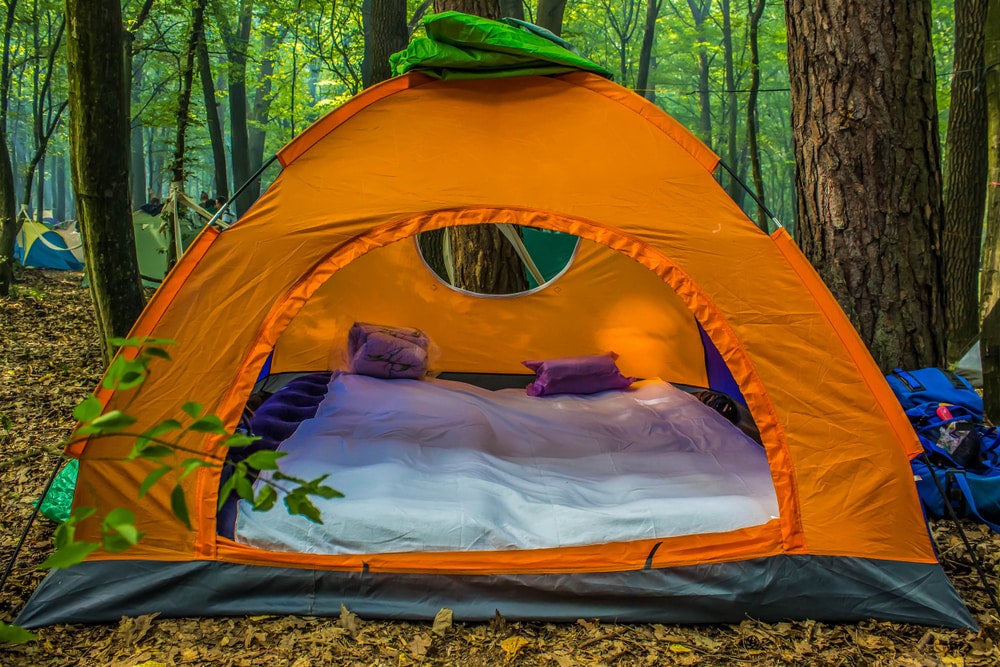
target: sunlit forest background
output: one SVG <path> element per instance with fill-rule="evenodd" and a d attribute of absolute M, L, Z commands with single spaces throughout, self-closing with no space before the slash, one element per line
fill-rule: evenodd
<path fill-rule="evenodd" d="M 186 146 L 186 192 L 228 196 L 274 152 L 312 122 L 363 89 L 364 46 L 362 0 L 212 0 L 206 18 L 206 49 L 199 57 Z M 662 0 L 657 20 L 648 83 L 640 92 L 695 132 L 745 182 L 750 182 L 746 122 L 751 68 L 746 3 L 729 1 Z M 76 217 L 68 160 L 67 97 L 64 8 L 60 0 L 22 0 L 16 4 L 10 33 L 11 81 L 7 127 L 20 213 L 35 218 L 72 219 Z M 152 195 L 164 197 L 169 188 L 184 53 L 190 27 L 190 2 L 153 3 L 147 16 L 138 15 L 147 3 L 131 0 L 123 3 L 126 25 L 142 22 L 131 43 L 132 195 L 134 209 Z M 763 184 L 769 209 L 787 227 L 795 231 L 794 163 L 783 3 L 765 3 L 759 24 L 760 86 L 757 101 Z M 616 81 L 635 90 L 646 10 L 646 0 L 583 0 L 566 4 L 561 35 L 583 55 L 615 72 Z M 950 97 L 954 25 L 954 3 L 934 0 L 932 36 L 936 59 L 938 108 L 943 147 Z M 227 158 L 224 183 L 217 177 L 210 138 L 210 110 L 217 121 L 227 156 L 247 155 L 245 166 Z M 418 18 L 430 11 L 427 2 L 409 1 L 410 31 L 420 31 Z M 247 109 L 245 139 L 231 131 L 242 123 L 240 107 Z M 230 107 L 231 98 L 245 95 L 246 105 Z M 525 20 L 532 20 L 533 2 L 524 4 Z M 733 187 L 734 197 L 743 200 L 743 188 Z"/>

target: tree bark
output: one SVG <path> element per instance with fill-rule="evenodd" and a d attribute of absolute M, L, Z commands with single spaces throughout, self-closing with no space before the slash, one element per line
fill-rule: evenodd
<path fill-rule="evenodd" d="M 196 54 L 200 42 L 204 41 L 204 16 L 207 0 L 197 0 L 192 17 L 192 26 L 184 55 L 181 88 L 178 98 L 175 148 L 171 169 L 172 211 L 164 213 L 172 219 L 168 226 L 167 265 L 168 270 L 174 266 L 179 258 L 184 239 L 177 238 L 181 231 L 181 216 L 186 218 L 190 211 L 184 203 L 185 188 L 186 132 L 189 122 Z"/>
<path fill-rule="evenodd" d="M 59 22 L 56 34 L 49 45 L 44 74 L 40 74 L 40 67 L 36 65 L 35 78 L 33 125 L 33 154 L 25 169 L 23 186 L 24 190 L 23 202 L 28 203 L 32 200 L 31 194 L 32 184 L 38 167 L 44 163 L 44 158 L 52 135 L 60 122 L 68 101 L 64 101 L 54 110 L 51 105 L 51 96 L 52 78 L 55 71 L 55 60 L 64 34 L 65 18 Z M 44 169 L 39 172 L 39 178 L 35 219 L 40 221 L 42 217 L 44 185 Z M 36 23 L 35 47 L 37 52 L 41 50 L 41 45 L 38 39 Z M 45 113 L 48 102 L 48 119 Z"/>
<path fill-rule="evenodd" d="M 840 303 L 883 370 L 941 365 L 944 361 L 945 326 L 941 264 L 942 215 L 940 161 L 928 3 L 887 0 L 785 0 L 798 199 L 799 238 L 805 252 Z"/>
<path fill-rule="evenodd" d="M 257 172 L 263 163 L 263 158 L 271 99 L 272 79 L 274 72 L 274 61 L 272 52 L 275 40 L 272 34 L 265 32 L 262 38 L 262 55 L 257 75 L 257 80 L 248 128 L 248 148 L 249 170 L 251 174 Z M 249 184 L 247 190 L 251 201 L 256 201 L 260 194 L 261 184 L 259 178 Z"/>
<path fill-rule="evenodd" d="M 943 243 L 943 259 L 948 331 L 948 360 L 959 359 L 979 333 L 979 271 L 986 193 L 988 162 L 986 147 L 987 131 L 984 42 L 988 0 L 955 0 L 955 50 L 952 74 L 951 99 L 947 131 L 947 175 Z"/>
<path fill-rule="evenodd" d="M 409 37 L 407 25 L 407 10 L 405 0 L 364 0 L 362 7 L 363 24 L 365 43 L 365 54 L 362 66 L 362 81 L 366 88 L 376 83 L 386 80 L 392 76 L 389 60 L 390 55 L 406 48 Z"/>
<path fill-rule="evenodd" d="M 1000 424 L 1000 305 L 994 303 L 993 307 L 984 320 L 982 325 L 981 354 L 983 381 L 984 413 L 987 419 L 993 424 Z"/>
<path fill-rule="evenodd" d="M 508 17 L 521 20 L 525 20 L 524 7 L 521 0 L 500 0 L 501 10 L 503 17 Z"/>
<path fill-rule="evenodd" d="M 16 198 L 12 158 L 8 146 L 7 120 L 11 77 L 11 39 L 17 0 L 8 0 L 4 23 L 2 57 L 0 61 L 0 298 L 8 298 L 13 281 L 13 271 L 15 242 L 19 227 L 16 214 Z"/>
<path fill-rule="evenodd" d="M 72 173 L 91 291 L 103 344 L 105 361 L 109 361 L 114 350 L 107 339 L 126 335 L 143 308 L 144 300 L 137 262 L 129 196 L 129 121 L 126 98 L 121 6 L 118 0 L 66 0 L 68 93 L 70 101 L 70 140 Z"/>
<path fill-rule="evenodd" d="M 748 23 L 748 40 L 751 53 L 751 73 L 750 90 L 747 103 L 747 125 L 748 147 L 754 186 L 758 200 L 757 223 L 764 231 L 768 231 L 767 216 L 764 206 L 765 198 L 760 152 L 758 144 L 758 128 L 757 99 L 760 86 L 760 60 L 758 44 L 758 33 L 759 23 L 765 7 L 765 0 L 750 0 Z"/>
<path fill-rule="evenodd" d="M 652 58 L 652 53 L 655 37 L 656 23 L 661 7 L 661 0 L 647 0 L 645 22 L 635 89 L 638 94 L 651 101 L 655 99 L 654 91 L 649 87 L 649 75 Z"/>
<path fill-rule="evenodd" d="M 198 54 L 199 72 L 207 118 L 207 122 L 213 158 L 213 169 L 215 185 L 215 190 L 211 196 L 230 192 L 228 181 L 226 154 L 220 119 L 220 106 L 216 98 L 214 83 L 205 35 L 202 30 L 202 37 L 198 45 Z"/>
<path fill-rule="evenodd" d="M 693 18 L 699 45 L 697 53 L 698 71 L 698 98 L 700 114 L 699 131 L 700 138 L 709 147 L 713 146 L 713 132 L 711 108 L 709 53 L 706 45 L 707 41 L 705 23 L 709 16 L 711 7 L 711 0 L 686 0 Z"/>
<path fill-rule="evenodd" d="M 566 4 L 566 0 L 538 0 L 536 24 L 550 31 L 556 35 L 561 37 L 562 26 L 565 8 Z"/>
<path fill-rule="evenodd" d="M 147 201 L 147 177 L 144 152 L 143 127 L 140 118 L 132 119 L 132 107 L 139 103 L 138 93 L 142 78 L 142 69 L 134 65 L 134 42 L 138 32 L 149 16 L 154 0 L 144 0 L 135 18 L 124 35 L 125 69 L 132 76 L 126 82 L 126 92 L 127 114 L 131 121 L 130 146 L 131 182 L 130 180 L 131 208 L 134 210 Z"/>
<path fill-rule="evenodd" d="M 434 0 L 433 5 L 435 13 L 447 11 L 457 11 L 490 19 L 499 20 L 501 16 L 500 0 Z"/>
<path fill-rule="evenodd" d="M 501 294 L 527 291 L 528 283 L 520 262 L 510 243 L 505 240 L 493 224 L 481 224 L 450 229 L 450 240 L 455 259 L 455 286 L 476 293 Z M 455 10 L 496 20 L 500 18 L 500 0 L 434 0 L 434 12 Z M 440 245 L 441 235 L 430 235 L 431 245 Z M 427 243 L 427 239 L 421 239 L 421 247 Z"/>
<path fill-rule="evenodd" d="M 725 151 L 726 161 L 730 169 L 737 170 L 738 166 L 738 151 L 737 146 L 738 124 L 738 110 L 736 94 L 736 82 L 732 22 L 732 9 L 730 0 L 721 0 L 720 9 L 722 16 L 722 42 L 726 91 L 723 117 L 725 121 L 727 137 Z M 731 197 L 736 200 L 741 197 L 743 188 L 736 179 L 731 178 L 727 190 Z"/>
<path fill-rule="evenodd" d="M 64 221 L 68 219 L 67 213 L 66 196 L 66 186 L 65 157 L 61 154 L 54 155 L 54 197 L 53 214 L 56 219 L 60 221 Z"/>
<path fill-rule="evenodd" d="M 233 31 L 223 9 L 217 2 L 215 6 L 215 18 L 221 30 L 227 53 L 231 154 L 234 188 L 241 188 L 251 176 L 247 114 L 247 91 L 246 84 L 247 52 L 251 27 L 253 0 L 242 0 L 237 29 Z M 236 205 L 237 216 L 242 215 L 252 204 L 254 200 L 246 190 L 237 198 Z M 231 193 L 219 193 L 225 197 Z"/>
<path fill-rule="evenodd" d="M 986 71 L 987 120 L 988 132 L 988 180 L 985 223 L 986 230 L 980 287 L 980 314 L 984 319 L 1000 298 L 1000 64 L 1000 0 L 990 0 L 985 35 L 985 62 L 990 64 Z"/>
<path fill-rule="evenodd" d="M 147 191 L 148 184 L 144 146 L 144 134 L 142 120 L 137 116 L 131 120 L 130 139 L 130 149 L 131 179 L 130 183 L 131 207 L 134 211 L 148 200 Z M 132 65 L 132 82 L 130 94 L 131 108 L 135 108 L 139 103 L 138 90 L 142 80 L 142 68 Z"/>

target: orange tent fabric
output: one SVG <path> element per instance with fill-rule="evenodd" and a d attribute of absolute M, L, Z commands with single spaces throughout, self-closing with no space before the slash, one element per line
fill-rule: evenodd
<path fill-rule="evenodd" d="M 208 561 L 317 570 L 449 574 L 614 572 L 789 556 L 834 557 L 914 564 L 936 564 L 907 462 L 920 448 L 905 416 L 846 316 L 784 229 L 768 235 L 754 225 L 712 177 L 719 158 L 679 124 L 647 101 L 596 75 L 580 72 L 550 77 L 440 81 L 418 74 L 403 75 L 366 91 L 313 125 L 278 153 L 284 170 L 249 212 L 230 229 L 204 231 L 155 295 L 133 333 L 175 340 L 172 363 L 159 366 L 142 388 L 142 400 L 111 392 L 102 396 L 108 409 L 127 409 L 144 428 L 175 415 L 179 405 L 194 399 L 234 428 L 261 369 L 273 351 L 271 372 L 326 369 L 335 366 L 337 346 L 354 320 L 424 327 L 440 349 L 439 370 L 502 373 L 521 372 L 520 360 L 615 350 L 624 373 L 696 385 L 707 384 L 699 325 L 723 357 L 761 431 L 781 514 L 766 525 L 731 533 L 677 537 L 658 550 L 643 542 L 520 552 L 325 556 L 264 552 L 218 537 L 215 523 L 220 470 L 202 467 L 182 482 L 191 506 L 193 531 L 181 530 L 170 512 L 170 484 L 157 485 L 138 503 L 135 490 L 152 466 L 121 459 L 131 446 L 127 439 L 95 438 L 72 449 L 82 459 L 76 503 L 100 508 L 132 507 L 145 537 L 137 547 L 121 554 L 94 552 L 89 561 Z M 570 233 L 582 239 L 570 268 L 555 280 L 525 295 L 484 298 L 443 285 L 425 266 L 412 237 L 423 230 L 483 223 L 509 223 Z M 209 455 L 219 438 L 190 435 L 181 444 Z"/>

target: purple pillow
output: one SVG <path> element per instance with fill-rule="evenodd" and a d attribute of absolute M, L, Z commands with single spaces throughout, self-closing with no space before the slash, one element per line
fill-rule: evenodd
<path fill-rule="evenodd" d="M 610 390 L 618 390 L 628 388 L 636 378 L 623 376 L 616 365 L 617 354 L 611 352 L 603 355 L 596 355 L 560 358 L 543 361 L 522 361 L 523 365 L 536 372 L 536 380 L 526 387 L 527 394 L 533 396 L 543 396 L 557 394 L 590 394 Z"/>
<path fill-rule="evenodd" d="M 348 358 L 351 372 L 381 378 L 400 378 L 421 379 L 427 374 L 428 336 L 418 329 L 395 327 L 362 323 L 355 323 L 349 331 L 348 340 Z"/>

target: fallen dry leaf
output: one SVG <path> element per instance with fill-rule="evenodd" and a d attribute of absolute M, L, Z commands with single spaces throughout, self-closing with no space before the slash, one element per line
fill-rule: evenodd
<path fill-rule="evenodd" d="M 453 613 L 451 609 L 446 608 L 442 608 L 436 615 L 433 622 L 432 631 L 437 635 L 442 636 L 452 627 Z"/>

